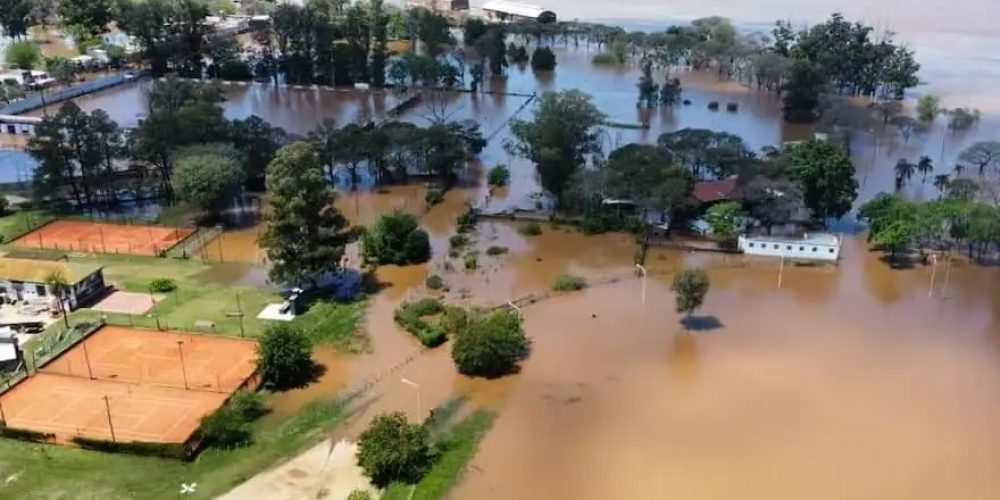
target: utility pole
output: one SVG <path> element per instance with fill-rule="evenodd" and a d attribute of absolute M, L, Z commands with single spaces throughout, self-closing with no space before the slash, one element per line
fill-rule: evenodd
<path fill-rule="evenodd" d="M 110 411 L 109 396 L 106 394 L 103 398 L 105 403 L 108 422 L 111 435 L 113 442 L 116 442 L 116 438 L 113 424 Z"/>
<path fill-rule="evenodd" d="M 88 353 L 86 345 L 86 339 L 81 344 L 87 366 L 89 378 L 93 381 L 95 377 L 93 375 Z"/>
<path fill-rule="evenodd" d="M 780 289 L 782 285 L 783 277 L 783 272 L 785 259 L 785 255 L 783 251 L 781 254 L 781 258 L 778 277 L 777 288 Z"/>
<path fill-rule="evenodd" d="M 930 299 L 933 295 L 933 292 L 935 281 L 937 265 L 937 257 L 936 253 L 931 255 L 932 267 L 932 271 L 929 289 L 928 290 L 928 296 Z"/>

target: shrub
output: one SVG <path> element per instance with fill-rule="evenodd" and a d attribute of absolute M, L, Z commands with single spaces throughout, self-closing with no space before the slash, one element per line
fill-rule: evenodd
<path fill-rule="evenodd" d="M 7 47 L 5 57 L 8 64 L 22 70 L 29 70 L 35 67 L 41 61 L 42 55 L 39 45 L 33 41 L 19 41 L 11 43 Z"/>
<path fill-rule="evenodd" d="M 504 309 L 482 316 L 470 319 L 466 326 L 456 338 L 452 348 L 452 356 L 457 368 L 461 373 L 474 376 L 495 377 L 516 371 L 517 364 L 528 352 L 529 343 L 522 330 L 520 317 L 515 313 Z"/>
<path fill-rule="evenodd" d="M 539 223 L 535 222 L 529 222 L 529 223 L 520 228 L 519 231 L 521 234 L 528 236 L 536 236 L 542 234 L 542 229 Z"/>
<path fill-rule="evenodd" d="M 501 187 L 508 185 L 510 174 L 509 169 L 504 165 L 497 165 L 488 172 L 488 183 L 490 186 Z"/>
<path fill-rule="evenodd" d="M 404 250 L 404 254 L 407 262 L 425 262 L 430 259 L 431 249 L 428 233 L 420 228 L 408 234 Z"/>
<path fill-rule="evenodd" d="M 486 255 L 495 256 L 500 255 L 508 253 L 509 249 L 507 247 L 499 246 L 490 246 L 486 251 Z"/>
<path fill-rule="evenodd" d="M 453 248 L 449 250 L 448 254 L 450 258 L 457 258 L 461 256 L 461 250 L 457 248 Z"/>
<path fill-rule="evenodd" d="M 249 422 L 257 419 L 266 414 L 267 410 L 263 395 L 258 392 L 246 389 L 242 389 L 234 393 L 230 399 L 229 404 L 233 409 L 244 421 Z"/>
<path fill-rule="evenodd" d="M 298 328 L 288 324 L 271 324 L 261 338 L 258 350 L 258 369 L 265 382 L 279 388 L 293 387 L 307 381 L 312 374 L 313 365 L 311 360 L 312 348 L 311 342 L 304 332 Z"/>
<path fill-rule="evenodd" d="M 452 249 L 464 247 L 469 241 L 467 237 L 461 234 L 457 234 L 449 237 L 449 244 Z"/>
<path fill-rule="evenodd" d="M 519 46 L 513 43 L 510 43 L 507 50 L 507 54 L 508 58 L 511 63 L 520 64 L 527 63 L 529 60 L 529 55 L 525 46 L 521 45 Z"/>
<path fill-rule="evenodd" d="M 465 212 L 461 214 L 456 218 L 456 222 L 459 227 L 458 229 L 460 233 L 470 232 L 478 222 L 478 212 L 473 207 L 469 206 Z"/>
<path fill-rule="evenodd" d="M 398 211 L 381 216 L 372 228 L 361 234 L 362 250 L 364 257 L 375 262 L 380 265 L 395 264 L 401 265 L 425 262 L 430 258 L 430 249 L 429 238 L 426 232 L 420 229 L 417 217 L 411 214 Z"/>
<path fill-rule="evenodd" d="M 445 286 L 444 280 L 440 276 L 435 274 L 428 277 L 425 283 L 428 289 L 435 290 L 442 290 Z"/>
<path fill-rule="evenodd" d="M 714 111 L 719 109 L 719 102 L 715 101 L 712 101 L 707 104 L 708 109 Z"/>
<path fill-rule="evenodd" d="M 554 281 L 551 288 L 556 291 L 576 291 L 581 290 L 588 285 L 584 277 L 572 275 L 559 275 Z"/>
<path fill-rule="evenodd" d="M 732 102 L 728 103 L 727 103 L 726 107 L 727 111 L 732 112 L 737 112 L 739 107 L 738 103 Z"/>
<path fill-rule="evenodd" d="M 220 408 L 213 413 L 202 418 L 199 429 L 200 436 L 208 443 L 221 447 L 231 447 L 247 445 L 251 440 L 251 435 L 247 423 L 233 407 L 227 405 Z"/>
<path fill-rule="evenodd" d="M 478 256 L 474 253 L 469 253 L 464 256 L 464 268 L 467 270 L 474 270 L 478 268 Z"/>
<path fill-rule="evenodd" d="M 174 291 L 177 287 L 175 281 L 171 279 L 167 278 L 159 278 L 151 281 L 149 287 L 151 291 L 159 293 L 168 293 Z"/>
<path fill-rule="evenodd" d="M 592 61 L 593 64 L 619 64 L 616 58 L 613 54 L 607 53 L 601 53 L 593 56 Z"/>
<path fill-rule="evenodd" d="M 112 453 L 125 453 L 143 456 L 149 456 L 174 459 L 183 459 L 188 458 L 189 454 L 184 444 L 180 443 L 159 443 L 128 441 L 111 441 L 88 438 L 81 436 L 75 436 L 70 440 L 82 449 Z"/>
<path fill-rule="evenodd" d="M 354 490 L 348 495 L 347 500 L 377 500 L 368 490 L 357 489 Z"/>
<path fill-rule="evenodd" d="M 468 313 L 462 308 L 454 306 L 446 306 L 440 323 L 442 327 L 448 334 L 452 335 L 460 333 L 467 325 L 468 319 Z"/>
<path fill-rule="evenodd" d="M 440 203 L 444 200 L 444 194 L 442 190 L 435 188 L 427 191 L 425 195 L 425 201 L 428 206 L 433 206 Z"/>
<path fill-rule="evenodd" d="M 555 69 L 556 65 L 556 57 L 554 52 L 548 47 L 536 47 L 536 48 L 532 55 L 531 61 L 532 69 L 535 71 L 551 71 Z"/>
<path fill-rule="evenodd" d="M 403 412 L 382 413 L 375 417 L 360 437 L 358 444 L 357 463 L 376 486 L 382 488 L 393 482 L 416 483 L 428 470 L 434 458 L 430 445 L 428 430 L 421 425 L 408 423 Z"/>
<path fill-rule="evenodd" d="M 447 334 L 442 327 L 427 322 L 424 317 L 442 313 L 444 308 L 440 301 L 432 299 L 423 299 L 419 301 L 403 303 L 394 313 L 394 319 L 399 325 L 419 339 L 425 347 L 435 347 L 447 341 Z"/>
<path fill-rule="evenodd" d="M 603 234 L 608 232 L 624 230 L 629 226 L 625 218 L 609 210 L 589 210 L 584 215 L 579 226 L 581 231 L 585 234 L 590 235 Z"/>

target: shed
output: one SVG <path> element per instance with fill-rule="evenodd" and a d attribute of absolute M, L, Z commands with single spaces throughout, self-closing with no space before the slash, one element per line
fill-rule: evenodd
<path fill-rule="evenodd" d="M 68 310 L 72 310 L 96 298 L 106 290 L 102 266 L 94 264 L 9 258 L 0 258 L 0 296 L 5 302 L 41 300 L 51 300 L 53 293 L 52 287 L 47 282 L 53 274 L 60 274 L 68 285 L 61 298 Z"/>

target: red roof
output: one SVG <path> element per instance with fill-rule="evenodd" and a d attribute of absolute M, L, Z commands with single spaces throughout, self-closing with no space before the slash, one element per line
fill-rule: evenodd
<path fill-rule="evenodd" d="M 737 180 L 735 176 L 730 177 L 722 180 L 698 182 L 695 186 L 693 196 L 702 203 L 707 203 L 731 199 L 737 187 Z"/>

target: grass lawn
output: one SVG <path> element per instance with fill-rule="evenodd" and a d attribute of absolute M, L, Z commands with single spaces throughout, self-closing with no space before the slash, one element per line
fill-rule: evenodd
<path fill-rule="evenodd" d="M 45 210 L 25 210 L 16 212 L 0 218 L 0 242 L 6 243 L 14 239 L 55 218 L 55 217 Z"/>
<path fill-rule="evenodd" d="M 228 450 L 206 449 L 193 462 L 97 452 L 73 448 L 0 439 L 0 498 L 103 500 L 132 499 L 158 499 L 178 497 L 181 483 L 197 483 L 196 493 L 183 498 L 199 499 L 215 497 L 286 457 L 292 456 L 319 441 L 344 418 L 344 403 L 340 401 L 317 401 L 296 414 L 281 420 L 266 418 L 252 424 L 254 441 L 250 446 Z"/>
<path fill-rule="evenodd" d="M 474 412 L 457 422 L 449 422 L 452 416 L 457 413 L 460 402 L 453 402 L 445 405 L 436 411 L 434 420 L 440 423 L 428 422 L 431 432 L 435 439 L 435 444 L 441 453 L 429 472 L 415 485 L 395 483 L 389 486 L 379 500 L 435 500 L 443 498 L 450 489 L 460 481 L 469 463 L 477 452 L 479 443 L 491 427 L 495 415 L 489 412 L 481 411 Z"/>

